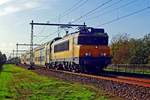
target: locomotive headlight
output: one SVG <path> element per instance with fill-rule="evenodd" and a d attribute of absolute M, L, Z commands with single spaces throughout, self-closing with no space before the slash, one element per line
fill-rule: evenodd
<path fill-rule="evenodd" d="M 88 53 L 85 53 L 85 56 L 88 56 Z"/>
<path fill-rule="evenodd" d="M 101 53 L 101 56 L 106 56 L 106 53 Z"/>
<path fill-rule="evenodd" d="M 91 53 L 85 53 L 85 56 L 91 56 Z"/>
<path fill-rule="evenodd" d="M 106 53 L 103 53 L 104 56 L 106 56 Z"/>

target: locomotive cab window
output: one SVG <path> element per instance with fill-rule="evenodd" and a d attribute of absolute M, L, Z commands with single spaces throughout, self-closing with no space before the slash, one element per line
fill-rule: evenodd
<path fill-rule="evenodd" d="M 85 45 L 108 45 L 108 36 L 79 36 L 78 39 L 78 44 Z"/>
<path fill-rule="evenodd" d="M 65 51 L 69 50 L 69 40 L 67 40 L 67 41 L 59 43 L 59 44 L 54 45 L 54 53 L 57 52 Z"/>

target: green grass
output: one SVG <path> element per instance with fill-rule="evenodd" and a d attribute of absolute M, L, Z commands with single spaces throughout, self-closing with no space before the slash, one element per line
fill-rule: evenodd
<path fill-rule="evenodd" d="M 1 99 L 8 98 L 12 97 L 13 95 L 11 91 L 10 92 L 9 82 L 12 78 L 12 74 L 10 69 L 9 69 L 2 71 L 0 74 L 0 97 Z"/>
<path fill-rule="evenodd" d="M 0 74 L 0 100 L 106 100 L 109 98 L 103 94 L 105 93 L 99 93 L 101 92 L 96 93 L 96 91 L 92 88 L 75 83 L 64 82 L 64 81 L 53 78 L 49 78 L 44 76 L 41 76 L 31 71 L 12 65 L 4 65 L 4 69 Z"/>

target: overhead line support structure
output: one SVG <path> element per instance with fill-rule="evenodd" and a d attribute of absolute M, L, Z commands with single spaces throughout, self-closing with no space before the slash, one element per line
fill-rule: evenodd
<path fill-rule="evenodd" d="M 16 57 L 18 57 L 18 52 L 19 52 L 23 53 L 27 51 L 28 50 L 18 50 L 18 48 L 17 46 L 17 50 L 13 50 L 13 54 L 12 52 L 13 56 L 14 59 L 14 57 L 15 51 L 16 53 Z"/>
<path fill-rule="evenodd" d="M 19 46 L 30 46 L 30 44 L 21 43 L 17 43 L 16 46 L 16 50 L 13 50 L 13 55 L 15 51 L 16 53 L 16 57 L 18 57 L 18 52 L 22 52 L 26 50 L 19 50 Z M 40 46 L 40 44 L 33 44 L 33 46 Z"/>
<path fill-rule="evenodd" d="M 69 26 L 67 27 L 71 26 L 69 27 L 73 26 L 77 26 L 82 27 L 87 25 L 83 25 L 73 24 L 55 24 L 43 23 L 29 23 L 32 25 L 43 25 L 56 26 L 67 26 L 65 27 Z"/>
<path fill-rule="evenodd" d="M 77 27 L 86 27 L 85 23 L 84 25 L 72 24 L 60 24 L 46 23 L 34 23 L 33 19 L 31 23 L 30 22 L 31 28 L 31 35 L 30 48 L 30 66 L 31 64 L 30 68 L 32 69 L 34 63 L 33 60 L 34 57 L 33 52 L 33 39 L 34 29 L 34 25 L 41 25 L 54 26 L 58 26 L 62 28 L 66 28 Z M 58 36 L 60 36 L 59 33 Z"/>

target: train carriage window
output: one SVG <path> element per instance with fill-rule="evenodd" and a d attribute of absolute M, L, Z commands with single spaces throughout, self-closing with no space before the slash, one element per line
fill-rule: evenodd
<path fill-rule="evenodd" d="M 54 45 L 54 52 L 59 52 L 69 50 L 69 40 L 66 41 L 61 43 L 60 43 L 56 45 Z"/>

